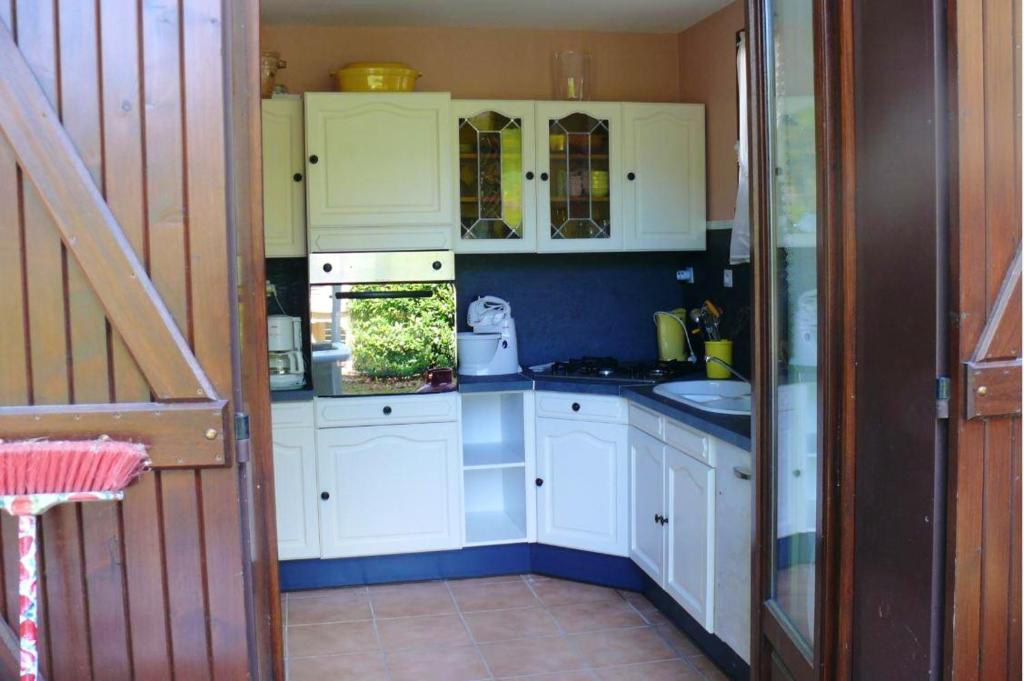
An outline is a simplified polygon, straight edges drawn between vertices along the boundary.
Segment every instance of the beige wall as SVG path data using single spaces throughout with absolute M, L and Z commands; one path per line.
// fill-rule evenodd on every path
M 735 145 L 737 140 L 738 124 L 735 55 L 735 36 L 744 26 L 743 2 L 737 1 L 686 30 L 678 35 L 679 101 L 706 104 L 708 181 L 708 220 L 730 220 L 734 217 L 737 176 Z
M 457 98 L 552 99 L 552 53 L 568 49 L 587 51 L 592 55 L 593 90 L 590 99 L 630 101 L 677 101 L 678 89 L 677 44 L 675 35 L 549 31 L 508 29 L 355 27 L 299 25 L 264 25 L 261 30 L 261 49 L 279 51 L 288 64 L 278 78 L 293 92 L 334 89 L 327 72 L 351 61 L 403 61 L 424 73 L 416 88 L 425 91 L 449 91 Z

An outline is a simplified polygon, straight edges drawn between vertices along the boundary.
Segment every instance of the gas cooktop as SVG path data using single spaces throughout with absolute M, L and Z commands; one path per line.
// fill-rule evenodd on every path
M 633 362 L 621 362 L 613 357 L 582 357 L 530 367 L 531 372 L 537 377 L 552 377 L 562 379 L 582 379 L 644 383 L 654 383 L 683 376 L 694 371 L 696 367 L 687 362 L 677 361 Z

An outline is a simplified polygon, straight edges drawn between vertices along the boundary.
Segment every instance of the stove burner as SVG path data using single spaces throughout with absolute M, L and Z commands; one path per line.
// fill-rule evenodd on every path
M 610 367 L 602 367 L 597 370 L 598 375 L 605 377 L 609 377 L 615 374 L 615 369 Z
M 679 361 L 637 362 L 621 362 L 612 357 L 586 357 L 553 362 L 550 368 L 539 374 L 577 379 L 598 379 L 643 382 L 654 382 L 683 375 L 691 372 L 695 369 L 691 364 Z

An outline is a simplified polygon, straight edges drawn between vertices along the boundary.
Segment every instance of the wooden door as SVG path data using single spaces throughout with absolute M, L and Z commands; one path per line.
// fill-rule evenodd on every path
M 308 203 L 311 251 L 374 250 L 394 250 L 396 243 L 409 250 L 449 249 L 455 216 L 452 199 L 450 95 L 444 93 L 315 93 L 305 95 Z
M 627 425 L 568 421 L 540 417 L 537 421 L 537 475 L 540 485 L 538 492 L 538 542 L 615 555 L 628 555 L 626 509 L 628 494 Z
M 536 188 L 538 184 L 535 169 L 535 107 L 533 101 L 499 100 L 456 100 L 452 102 L 454 175 L 453 185 L 459 213 L 453 240 L 455 252 L 496 253 L 536 251 Z
M 622 105 L 610 102 L 537 102 L 537 163 L 540 182 L 537 197 L 538 251 L 543 252 L 616 251 L 623 247 L 622 196 Z
M 228 201 L 228 121 L 227 43 L 237 40 L 221 2 L 192 0 L 170 6 L 148 3 L 0 2 L 0 51 L 5 67 L 0 74 L 0 282 L 4 288 L 0 345 L 0 432 L 5 437 L 94 437 L 103 434 L 147 443 L 154 469 L 128 490 L 123 503 L 56 508 L 42 517 L 40 658 L 46 679 L 248 679 L 272 674 L 253 638 L 266 628 L 248 617 L 259 600 L 263 612 L 272 612 L 273 587 L 254 595 L 247 494 L 244 447 L 237 450 L 232 416 L 241 384 L 233 365 L 236 343 L 230 230 L 236 217 Z M 1 617 L 9 624 L 18 619 L 16 525 L 6 516 L 0 522 Z M 239 2 L 229 10 L 237 20 L 254 6 Z M 0 663 L 10 671 L 12 651 L 0 645 Z
M 625 250 L 704 250 L 706 246 L 705 113 L 702 104 L 648 104 L 626 103 L 623 107 L 623 124 L 624 128 L 622 182 L 624 233 Z
M 320 487 L 322 557 L 327 558 L 433 551 L 459 548 L 462 532 L 462 516 L 460 499 L 461 479 L 458 424 L 452 423 L 320 429 L 317 434 L 317 464 Z
M 714 633 L 715 508 L 715 469 L 671 447 L 666 447 L 666 482 L 667 532 L 665 588 L 708 632 Z
M 262 101 L 263 208 L 266 257 L 304 257 L 306 253 L 306 212 L 304 120 L 302 99 L 296 95 Z
M 951 126 L 953 168 L 951 183 L 953 199 L 950 268 L 954 288 L 950 294 L 951 317 L 961 322 L 951 326 L 950 353 L 954 366 L 951 372 L 948 504 L 948 543 L 946 555 L 945 678 L 954 681 L 1021 679 L 1021 136 L 1020 0 L 993 0 L 985 3 L 953 2 L 948 15 L 955 32 L 948 49 L 957 86 L 950 94 L 954 117 Z
M 319 527 L 319 490 L 317 477 L 316 444 L 312 404 L 307 402 L 273 404 L 273 427 L 272 431 L 278 556 L 283 560 L 319 557 L 321 553 Z
M 666 539 L 663 519 L 667 513 L 665 503 L 665 444 L 632 426 L 629 430 L 630 490 L 630 556 L 656 583 L 661 584 L 664 576 L 665 544 Z

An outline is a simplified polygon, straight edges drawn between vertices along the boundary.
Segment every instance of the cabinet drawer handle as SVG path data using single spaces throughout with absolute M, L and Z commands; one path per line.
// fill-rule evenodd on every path
M 295 173 L 293 176 L 293 181 L 296 182 L 301 182 L 303 178 L 302 174 L 300 173 Z
M 541 487 L 544 483 L 543 479 L 539 477 L 535 479 L 535 484 L 537 487 Z
M 575 402 L 571 404 L 571 408 L 573 412 L 579 412 L 581 407 L 579 403 Z
M 632 181 L 636 179 L 636 174 L 633 172 L 629 172 L 627 175 L 627 180 Z
M 752 476 L 751 472 L 747 467 L 733 466 L 733 472 L 734 476 L 742 480 L 750 480 Z
M 389 406 L 384 406 L 382 410 L 383 414 L 386 415 L 390 415 L 392 412 L 392 408 Z
M 331 497 L 330 496 L 329 492 L 325 491 L 324 491 L 320 494 L 320 498 L 325 501 L 329 499 Z
M 314 154 L 309 157 L 309 160 L 310 164 L 317 164 L 319 160 L 318 156 Z

